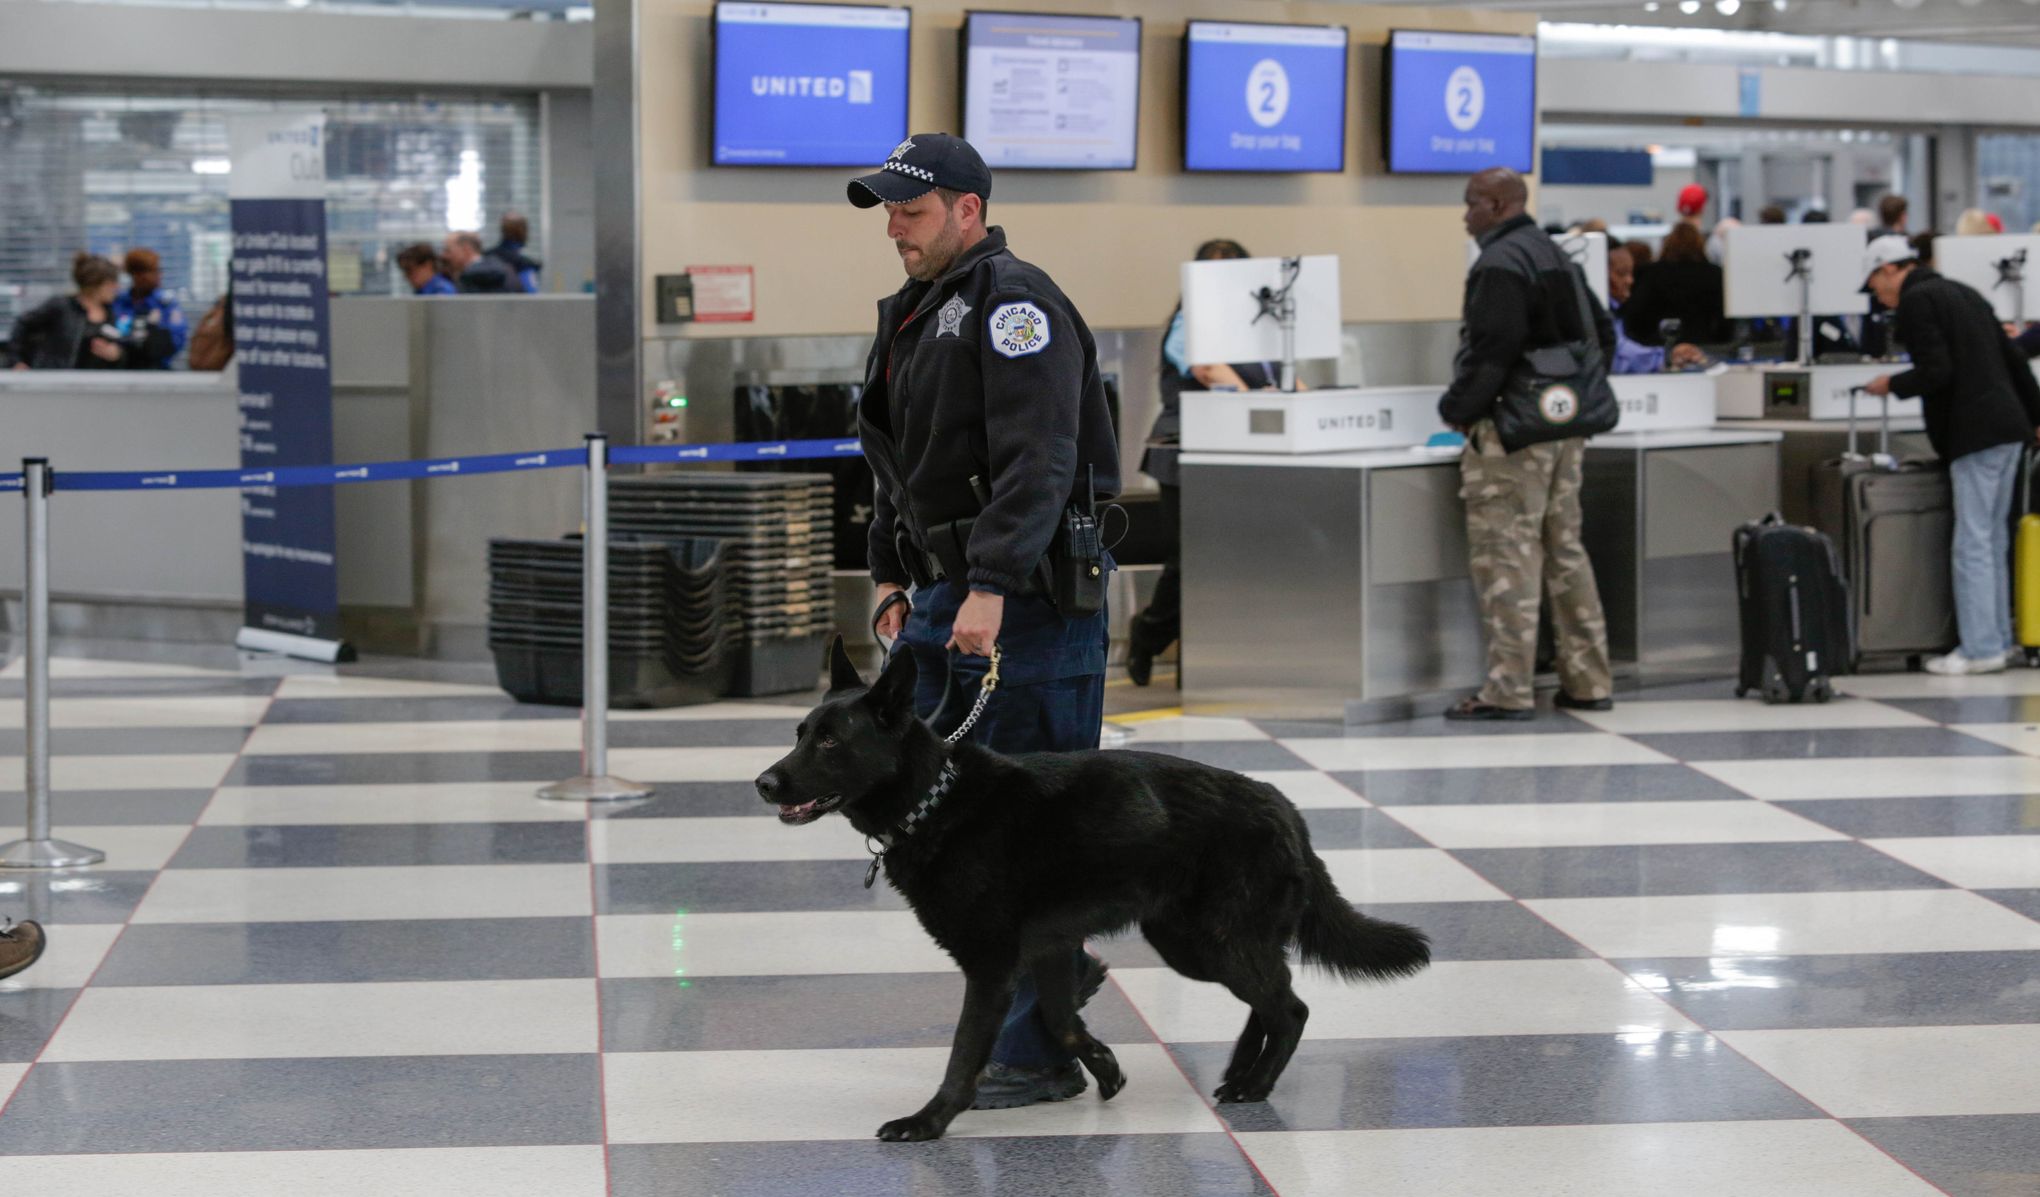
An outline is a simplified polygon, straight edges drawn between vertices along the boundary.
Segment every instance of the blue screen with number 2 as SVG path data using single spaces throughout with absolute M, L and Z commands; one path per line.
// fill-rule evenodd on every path
M 1388 166 L 1392 172 L 1468 174 L 1499 165 L 1527 173 L 1532 168 L 1536 62 L 1534 38 L 1512 36 L 1398 31 L 1392 35 L 1389 51 L 1389 103 Z
M 1192 171 L 1337 172 L 1344 168 L 1347 34 L 1343 28 L 1191 22 L 1186 45 L 1185 166 Z

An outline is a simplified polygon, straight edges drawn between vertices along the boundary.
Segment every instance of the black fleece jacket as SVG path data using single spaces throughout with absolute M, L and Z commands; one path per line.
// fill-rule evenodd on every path
M 1927 433 L 1937 455 L 1946 462 L 1998 445 L 2030 442 L 2040 421 L 2040 388 L 2021 353 L 2004 333 L 1989 303 L 1972 288 L 1919 266 L 1903 282 L 1896 317 L 1896 332 L 1912 360 L 1912 368 L 1891 378 L 1892 395 L 1901 398 L 1921 397 Z
M 910 282 L 879 304 L 878 331 L 859 405 L 859 436 L 877 482 L 869 542 L 873 580 L 904 585 L 909 581 L 893 539 L 901 521 L 915 543 L 926 546 L 928 529 L 967 517 L 976 520 L 966 547 L 969 587 L 1003 594 L 1023 591 L 1054 535 L 1063 508 L 1089 477 L 1100 499 L 1116 495 L 1120 487 L 1117 444 L 1091 333 L 1069 300 L 1042 270 L 1011 255 L 1001 228 L 994 228 L 933 283 Z M 990 498 L 981 511 L 969 479 L 984 478 Z
M 1612 321 L 1564 250 L 1527 215 L 1518 215 L 1498 225 L 1479 238 L 1481 252 L 1466 281 L 1461 338 L 1453 382 L 1439 403 L 1439 414 L 1446 424 L 1463 428 L 1489 416 L 1511 372 L 1525 351 L 1593 337 L 1600 343 L 1604 362 L 1613 362 L 1615 341 Z M 1582 327 L 1578 296 L 1584 293 L 1592 328 Z

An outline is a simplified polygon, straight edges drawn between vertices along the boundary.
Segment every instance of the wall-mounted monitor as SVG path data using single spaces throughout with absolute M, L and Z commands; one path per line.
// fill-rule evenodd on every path
M 1131 170 L 1136 163 L 1141 24 L 1140 19 L 970 11 L 963 26 L 963 135 L 993 169 Z
M 1185 168 L 1192 171 L 1275 172 L 1339 172 L 1345 168 L 1348 34 L 1344 27 L 1191 21 L 1187 28 L 1184 56 Z
M 1526 174 L 1533 169 L 1536 113 L 1536 44 L 1535 37 L 1400 30 L 1391 32 L 1386 52 L 1384 111 L 1388 169 L 1393 173 L 1469 174 L 1500 165 Z
M 907 8 L 795 3 L 736 3 L 725 0 L 714 7 L 713 161 L 717 165 L 822 166 L 872 165 L 883 160 L 906 137 L 911 16 Z

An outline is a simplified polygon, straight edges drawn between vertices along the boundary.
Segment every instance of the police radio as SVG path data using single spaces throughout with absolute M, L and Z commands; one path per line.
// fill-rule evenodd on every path
M 1103 564 L 1104 553 L 1096 516 L 1095 469 L 1087 472 L 1086 491 L 1082 504 L 1072 502 L 1064 511 L 1055 537 L 1050 546 L 1053 582 L 1052 599 L 1060 614 L 1067 619 L 1096 615 L 1103 608 L 1107 579 Z

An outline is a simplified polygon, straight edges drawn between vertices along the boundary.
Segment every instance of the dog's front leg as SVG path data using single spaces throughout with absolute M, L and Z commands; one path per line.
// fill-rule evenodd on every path
M 993 978 L 967 974 L 965 998 L 943 1082 L 934 1097 L 916 1114 L 885 1123 L 876 1136 L 884 1141 L 921 1141 L 939 1138 L 956 1115 L 969 1108 L 975 1096 L 978 1077 L 986 1064 L 1014 995 L 1014 979 L 1010 970 Z

